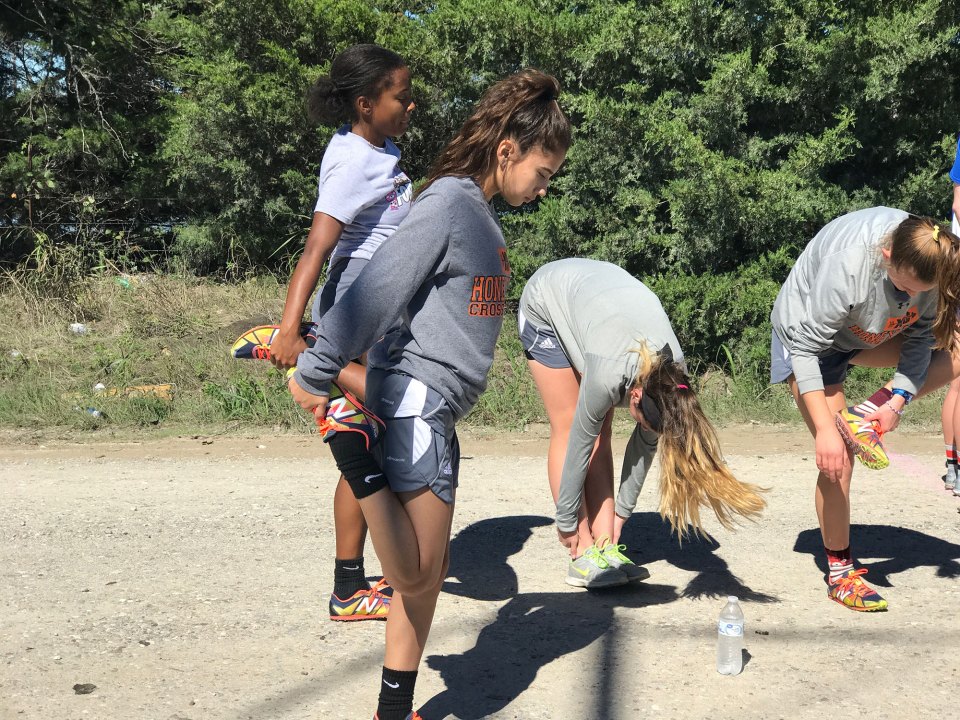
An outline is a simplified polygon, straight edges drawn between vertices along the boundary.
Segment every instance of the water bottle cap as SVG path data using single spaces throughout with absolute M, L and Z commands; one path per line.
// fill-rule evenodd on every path
M 736 596 L 728 596 L 727 599 L 728 602 L 734 602 L 734 603 L 738 602 L 738 597 Z

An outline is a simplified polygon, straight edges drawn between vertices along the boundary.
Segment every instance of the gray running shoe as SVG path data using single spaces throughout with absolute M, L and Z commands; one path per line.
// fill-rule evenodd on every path
M 597 540 L 596 545 L 608 565 L 621 571 L 628 577 L 629 582 L 638 582 L 650 578 L 650 572 L 644 567 L 636 565 L 632 560 L 623 553 L 627 546 L 620 544 L 613 544 L 606 535 Z
M 947 465 L 946 473 L 943 477 L 945 488 L 947 490 L 954 490 L 957 485 L 957 465 Z
M 565 580 L 568 585 L 590 589 L 617 586 L 627 584 L 629 580 L 626 574 L 611 566 L 594 544 L 578 558 L 570 562 Z

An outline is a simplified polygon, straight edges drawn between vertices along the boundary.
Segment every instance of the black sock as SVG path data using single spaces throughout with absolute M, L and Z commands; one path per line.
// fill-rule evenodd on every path
M 418 671 L 400 671 L 389 669 L 384 666 L 382 670 L 382 677 L 377 714 L 378 720 L 405 720 L 412 711 L 414 690 Z
M 376 492 L 388 485 L 386 477 L 374 458 L 366 448 L 366 440 L 357 432 L 338 432 L 328 442 L 338 468 L 348 483 L 355 497 L 359 500 Z
M 369 583 L 365 580 L 364 561 L 362 557 L 349 560 L 335 559 L 334 587 L 333 592 L 340 600 L 346 600 L 359 590 L 369 590 Z

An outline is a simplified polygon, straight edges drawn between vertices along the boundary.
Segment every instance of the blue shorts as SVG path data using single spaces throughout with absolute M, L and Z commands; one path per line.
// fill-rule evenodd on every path
M 555 333 L 549 328 L 539 328 L 533 325 L 526 317 L 521 309 L 518 313 L 518 326 L 519 336 L 524 349 L 524 354 L 528 360 L 534 360 L 550 368 L 559 369 L 572 367 L 572 363 L 566 355 Z
M 341 257 L 332 262 L 328 269 L 327 278 L 321 290 L 316 296 L 312 311 L 312 318 L 314 323 L 318 323 L 322 317 L 346 292 L 370 260 L 363 258 Z
M 859 350 L 849 351 L 835 351 L 829 350 L 817 357 L 823 380 L 824 386 L 841 385 L 846 378 L 851 360 L 858 354 Z M 784 383 L 793 373 L 791 357 L 774 330 L 771 334 L 771 358 L 770 383 Z
M 390 488 L 395 492 L 408 492 L 427 487 L 441 500 L 449 504 L 453 502 L 458 481 L 460 450 L 455 428 L 454 415 L 446 401 L 440 394 L 410 376 L 377 369 L 368 369 L 366 380 L 366 405 L 385 423 L 386 429 L 383 437 L 373 451 L 387 478 Z

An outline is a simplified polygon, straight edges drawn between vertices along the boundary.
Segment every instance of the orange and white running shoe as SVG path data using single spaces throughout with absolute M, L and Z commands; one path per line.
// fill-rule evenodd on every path
M 861 612 L 886 611 L 888 606 L 887 601 L 861 579 L 861 576 L 866 574 L 868 570 L 862 569 L 852 570 L 843 576 L 832 582 L 828 583 L 828 597 L 850 609 Z
M 364 438 L 368 452 L 377 443 L 385 428 L 384 422 L 362 405 L 358 399 L 332 381 L 324 418 L 316 418 L 321 438 L 326 443 L 339 432 L 353 432 L 361 434 Z

